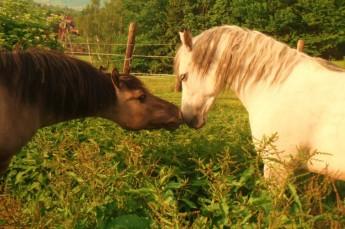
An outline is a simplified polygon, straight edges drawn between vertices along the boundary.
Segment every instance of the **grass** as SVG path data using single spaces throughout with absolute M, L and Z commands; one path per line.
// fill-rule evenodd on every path
M 339 60 L 335 61 L 332 61 L 332 62 L 341 67 L 345 68 L 345 60 Z
M 75 55 L 75 57 L 81 60 L 91 63 L 91 57 L 86 55 Z
M 210 114 L 207 125 L 201 130 L 193 130 L 184 126 L 173 132 L 162 130 L 132 132 L 120 129 L 117 125 L 103 119 L 84 119 L 60 124 L 40 130 L 31 141 L 13 160 L 8 172 L 0 181 L 0 226 L 8 226 L 38 228 L 279 228 L 343 228 L 345 224 L 345 182 L 336 182 L 321 176 L 304 173 L 300 173 L 298 177 L 292 177 L 284 192 L 276 194 L 262 177 L 262 163 L 254 151 L 251 141 L 247 112 L 232 93 L 224 93 L 217 101 Z M 155 94 L 178 104 L 180 100 L 180 94 L 172 92 L 173 79 L 168 77 L 142 77 L 146 84 Z

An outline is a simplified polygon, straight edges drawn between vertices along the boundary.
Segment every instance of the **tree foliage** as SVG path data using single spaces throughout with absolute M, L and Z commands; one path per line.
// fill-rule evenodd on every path
M 342 59 L 345 55 L 345 0 L 321 0 L 317 1 L 307 0 L 193 0 L 186 1 L 180 0 L 109 0 L 105 1 L 97 0 L 91 0 L 90 4 L 75 17 L 78 28 L 83 36 L 76 38 L 80 41 L 85 41 L 105 43 L 126 43 L 128 24 L 134 20 L 138 25 L 136 44 L 151 44 L 144 46 L 136 45 L 135 54 L 151 56 L 166 56 L 166 58 L 135 58 L 133 64 L 134 71 L 147 72 L 172 72 L 172 58 L 179 44 L 178 31 L 188 28 L 195 36 L 202 31 L 217 25 L 232 24 L 260 31 L 270 35 L 283 42 L 295 47 L 298 39 L 305 39 L 305 50 L 308 54 L 329 59 Z M 27 47 L 40 45 L 56 48 L 58 44 L 55 37 L 58 16 L 53 9 L 37 5 L 31 0 L 1 0 L 0 5 L 0 45 L 9 49 L 18 44 Z M 92 47 L 97 52 L 116 53 L 123 54 L 126 46 L 97 45 Z M 98 61 L 102 64 L 111 63 L 123 64 L 123 57 L 98 57 Z
M 135 1 L 125 0 L 109 0 L 102 7 L 99 0 L 95 0 L 82 12 L 78 20 L 80 29 L 84 35 L 92 38 L 96 36 L 101 37 L 103 41 L 125 42 L 128 23 L 135 20 L 138 24 L 137 43 L 169 43 L 171 46 L 137 47 L 135 52 L 144 55 L 164 55 L 173 56 L 179 43 L 178 31 L 185 28 L 189 29 L 195 35 L 208 28 L 219 25 L 228 24 L 237 25 L 251 29 L 255 29 L 270 35 L 283 42 L 295 47 L 298 39 L 304 39 L 306 44 L 305 51 L 314 56 L 319 56 L 330 59 L 341 59 L 345 54 L 345 1 L 337 0 L 322 0 L 318 1 L 304 0 L 197 0 L 184 1 L 180 0 L 139 0 Z M 140 71 L 166 72 L 171 71 L 172 59 L 151 60 L 138 58 L 134 63 L 135 70 Z M 118 49 L 112 51 L 123 51 Z
M 59 45 L 56 39 L 57 25 L 59 18 L 58 14 L 54 14 L 53 10 L 45 7 L 42 7 L 30 0 L 0 0 L 0 47 L 11 49 L 17 46 L 25 48 L 33 46 L 43 46 L 53 48 L 58 48 Z

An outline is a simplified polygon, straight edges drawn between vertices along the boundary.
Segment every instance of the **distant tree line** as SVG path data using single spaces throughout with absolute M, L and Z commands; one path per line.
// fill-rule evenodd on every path
M 202 31 L 217 25 L 232 24 L 260 31 L 270 35 L 283 42 L 295 47 L 298 39 L 305 39 L 305 52 L 328 59 L 343 59 L 345 55 L 345 0 L 201 0 L 108 0 L 102 3 L 98 0 L 91 0 L 90 4 L 83 10 L 79 12 L 40 5 L 30 0 L 0 0 L 0 47 L 10 49 L 19 44 L 25 48 L 32 46 L 46 46 L 52 48 L 58 48 L 62 47 L 56 40 L 58 20 L 63 15 L 73 15 L 82 36 L 72 38 L 77 42 L 94 42 L 98 40 L 102 43 L 125 43 L 127 38 L 127 31 L 129 23 L 133 21 L 138 23 L 137 43 L 154 44 L 171 44 L 163 46 L 136 46 L 135 54 L 158 56 L 174 56 L 179 43 L 178 31 L 187 28 L 195 35 Z M 147 72 L 172 72 L 172 59 L 166 58 L 161 59 L 135 58 L 133 64 L 134 71 Z M 124 53 L 125 46 L 99 46 L 92 47 L 98 52 Z M 117 63 L 122 64 L 121 57 L 103 57 L 98 59 L 102 64 Z
M 138 24 L 137 43 L 169 43 L 173 46 L 143 47 L 136 47 L 135 53 L 151 55 L 168 55 L 173 56 L 179 41 L 177 32 L 184 28 L 189 29 L 195 35 L 206 29 L 219 25 L 228 24 L 237 25 L 251 29 L 255 29 L 270 35 L 283 42 L 295 47 L 298 39 L 305 39 L 305 51 L 311 55 L 331 59 L 342 59 L 345 55 L 345 0 L 339 0 L 210 0 L 127 0 L 109 0 L 103 6 L 99 0 L 94 0 L 78 15 L 77 24 L 84 37 L 87 36 L 91 39 L 96 36 L 104 42 L 125 42 L 128 23 L 135 20 Z M 171 59 L 152 60 L 144 59 L 137 59 L 134 64 L 135 70 L 140 71 L 166 72 L 171 70 Z

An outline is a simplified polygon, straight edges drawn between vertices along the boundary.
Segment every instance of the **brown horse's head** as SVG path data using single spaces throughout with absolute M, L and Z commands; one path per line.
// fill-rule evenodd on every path
M 176 129 L 182 122 L 182 118 L 180 110 L 178 107 L 171 103 L 161 99 L 155 96 L 148 91 L 140 80 L 134 76 L 119 74 L 115 69 L 111 75 L 116 93 L 117 99 L 114 115 L 115 113 L 114 121 L 124 128 L 132 130 L 147 129 L 157 129 L 161 128 L 170 129 Z

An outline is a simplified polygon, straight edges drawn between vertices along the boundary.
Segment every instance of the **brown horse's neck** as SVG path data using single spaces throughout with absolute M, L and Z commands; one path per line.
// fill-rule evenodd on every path
M 0 52 L 0 84 L 9 91 L 11 97 L 16 99 L 16 104 L 28 105 L 36 109 L 40 114 L 42 126 L 49 125 L 58 122 L 83 117 L 94 116 L 114 105 L 117 99 L 111 79 L 109 74 L 100 71 L 88 63 L 75 58 L 70 57 L 58 52 L 44 50 L 34 49 L 18 52 Z
M 109 107 L 103 110 L 96 112 L 87 113 L 83 112 L 78 114 L 79 113 L 75 113 L 72 115 L 57 116 L 56 114 L 42 112 L 41 119 L 40 128 L 50 126 L 58 123 L 72 120 L 81 118 L 92 117 L 98 117 L 110 120 L 115 122 L 115 120 L 114 116 L 111 112 L 111 110 L 115 110 L 110 105 Z
M 114 113 L 116 109 L 115 108 L 117 104 L 116 97 L 116 93 L 117 92 L 113 91 L 113 95 L 108 95 L 114 99 L 105 101 L 99 100 L 96 104 L 97 98 L 95 98 L 95 106 L 87 107 L 85 105 L 86 101 L 82 99 L 74 104 L 76 109 L 63 111 L 58 113 L 52 111 L 41 105 L 39 105 L 40 114 L 41 120 L 41 127 L 49 126 L 58 123 L 75 119 L 90 117 L 98 117 L 107 119 L 116 122 L 116 118 Z M 62 102 L 64 101 L 59 101 Z

